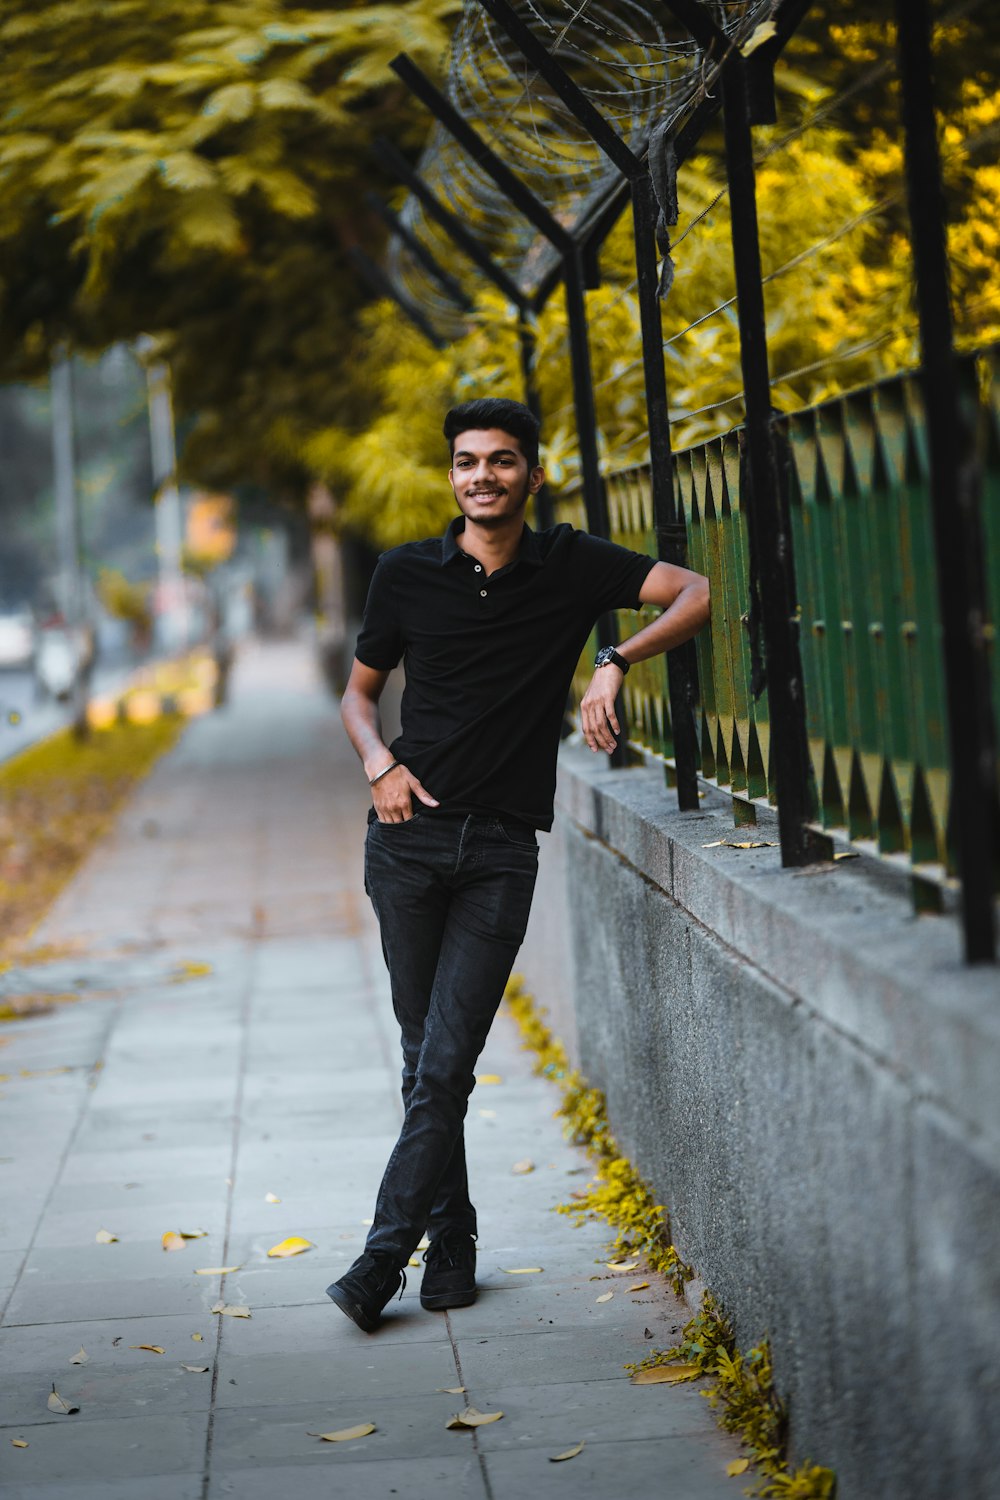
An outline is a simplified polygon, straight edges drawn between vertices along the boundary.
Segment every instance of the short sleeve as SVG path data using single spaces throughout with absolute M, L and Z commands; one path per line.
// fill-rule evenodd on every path
M 387 671 L 397 666 L 402 657 L 404 647 L 396 598 L 384 559 L 379 561 L 371 580 L 361 628 L 356 647 L 355 655 L 362 664 L 376 670 Z
M 576 537 L 579 575 L 584 599 L 592 606 L 595 617 L 611 609 L 638 609 L 640 605 L 639 593 L 649 573 L 655 565 L 655 559 L 584 532 L 577 532 Z

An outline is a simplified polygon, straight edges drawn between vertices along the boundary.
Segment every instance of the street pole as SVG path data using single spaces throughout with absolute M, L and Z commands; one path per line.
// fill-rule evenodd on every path
M 167 626 L 167 649 L 182 649 L 188 645 L 188 616 L 182 563 L 183 523 L 181 501 L 177 483 L 175 434 L 169 368 L 163 361 L 153 359 L 146 363 L 147 389 L 150 429 L 152 466 L 155 495 L 155 529 L 159 592 Z M 148 356 L 153 347 L 153 341 L 145 336 L 138 344 L 139 352 Z
M 54 481 L 59 569 L 59 603 L 66 625 L 72 656 L 71 718 L 74 733 L 79 740 L 85 738 L 88 732 L 87 709 L 87 666 L 84 659 L 85 602 L 83 588 L 82 530 L 75 473 L 74 433 L 71 360 L 66 344 L 60 344 L 53 356 L 50 379 Z

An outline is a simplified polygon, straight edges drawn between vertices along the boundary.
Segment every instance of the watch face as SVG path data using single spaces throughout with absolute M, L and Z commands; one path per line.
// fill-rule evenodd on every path
M 610 647 L 604 647 L 599 650 L 594 661 L 596 666 L 602 666 L 606 664 L 611 660 L 614 653 L 614 648 Z

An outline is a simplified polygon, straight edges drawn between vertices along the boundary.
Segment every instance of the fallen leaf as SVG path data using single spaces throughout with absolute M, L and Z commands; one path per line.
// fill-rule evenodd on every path
M 95 1237 L 97 1243 L 108 1244 L 118 1242 L 118 1237 L 106 1229 L 100 1229 L 97 1233 Z
M 833 857 L 835 862 L 847 859 L 853 859 L 860 858 L 860 854 L 858 852 L 850 851 L 844 851 L 840 852 L 836 852 Z
M 485 1074 L 476 1075 L 476 1083 L 482 1085 L 494 1085 L 502 1083 L 502 1075 L 485 1073 Z
M 148 1344 L 139 1344 L 137 1345 L 127 1346 L 131 1349 L 144 1350 L 162 1355 L 166 1352 L 163 1346 Z
M 583 1449 L 585 1445 L 583 1440 L 575 1446 L 549 1458 L 549 1462 L 562 1462 L 576 1457 Z
M 62 1414 L 71 1414 L 79 1411 L 79 1406 L 62 1398 L 58 1393 L 53 1384 L 47 1400 L 47 1408 L 54 1412 Z
M 181 1368 L 192 1373 L 205 1373 L 209 1371 L 210 1366 L 199 1366 L 190 1364 L 182 1363 Z
M 272 1193 L 268 1192 L 265 1196 L 265 1201 L 272 1204 L 277 1204 L 281 1202 L 281 1198 Z
M 777 25 L 773 20 L 760 22 L 740 50 L 742 55 L 747 58 L 762 45 L 773 38 L 777 32 Z
M 29 1444 L 23 1439 L 11 1439 L 11 1445 L 17 1448 L 28 1448 Z
M 348 1441 L 364 1437 L 376 1431 L 375 1425 L 371 1423 L 363 1423 L 353 1427 L 332 1432 L 324 1433 L 310 1432 L 306 1435 L 318 1438 L 323 1441 L 330 1442 Z
M 627 1261 L 614 1261 L 606 1263 L 609 1269 L 613 1271 L 627 1271 L 634 1270 L 639 1264 L 638 1258 Z
M 662 1383 L 679 1383 L 688 1381 L 698 1377 L 702 1373 L 696 1364 L 670 1364 L 639 1370 L 633 1375 L 631 1381 L 632 1385 L 642 1385 Z
M 650 1284 L 646 1281 L 643 1281 L 634 1283 L 627 1288 L 627 1292 L 630 1293 L 636 1292 L 648 1288 Z
M 535 1170 L 535 1164 L 531 1159 L 525 1158 L 515 1163 L 511 1169 L 513 1174 L 518 1175 L 525 1175 Z
M 749 1467 L 749 1459 L 744 1457 L 730 1462 L 726 1467 L 726 1474 L 730 1477 L 736 1477 L 746 1472 Z
M 597 1303 L 605 1303 L 611 1301 L 614 1295 L 613 1291 L 609 1291 L 599 1296 L 596 1300 Z
M 417 1251 L 422 1251 L 429 1248 L 430 1242 L 426 1235 L 425 1235 L 418 1244 L 416 1248 Z
M 163 1250 L 169 1252 L 180 1251 L 185 1248 L 185 1239 L 178 1231 L 168 1231 L 163 1234 L 161 1242 Z
M 494 1109 L 484 1108 L 480 1108 L 478 1112 L 481 1117 L 486 1118 L 496 1118 L 496 1112 Z
M 703 848 L 709 848 L 722 846 L 724 841 L 720 839 L 702 845 Z
M 250 1309 L 247 1305 L 230 1304 L 226 1304 L 218 1302 L 211 1307 L 210 1312 L 213 1314 L 217 1314 L 243 1318 L 251 1318 L 251 1313 Z
M 446 1429 L 474 1428 L 500 1420 L 505 1415 L 502 1411 L 483 1413 L 471 1406 L 467 1406 L 462 1412 L 454 1414 L 446 1423 Z
M 191 1339 L 194 1341 L 203 1341 L 203 1336 L 200 1332 L 196 1332 L 191 1334 Z
M 419 1268 L 421 1263 L 420 1257 L 414 1256 L 408 1260 L 408 1266 L 412 1268 Z
M 438 1388 L 438 1393 L 457 1394 L 465 1394 L 466 1389 L 463 1385 L 458 1387 L 450 1388 Z
M 505 1274 L 517 1275 L 528 1274 L 538 1274 L 544 1269 L 540 1267 L 527 1267 L 525 1268 L 498 1268 Z
M 172 982 L 179 983 L 209 975 L 213 972 L 213 966 L 209 963 L 188 960 L 175 967 L 172 973 Z
M 316 1246 L 313 1243 L 300 1236 L 294 1236 L 285 1239 L 269 1249 L 267 1253 L 269 1258 L 286 1258 L 303 1253 Z
M 582 1200 L 590 1197 L 589 1191 L 585 1190 L 571 1190 L 571 1196 L 575 1199 Z
M 741 842 L 731 841 L 727 841 L 726 846 L 731 848 L 744 849 L 742 850 L 769 847 L 781 847 L 777 841 L 745 841 Z
M 208 1275 L 221 1275 L 234 1273 L 242 1268 L 241 1264 L 232 1266 L 201 1268 L 196 1268 L 193 1274 Z
M 178 1231 L 181 1237 L 186 1240 L 204 1237 L 208 1236 L 208 1231 L 200 1228 Z
M 652 1339 L 654 1336 L 653 1331 L 647 1327 L 644 1330 L 644 1338 L 648 1339 Z
M 69 1362 L 72 1365 L 83 1365 L 89 1361 L 89 1356 L 82 1346 Z

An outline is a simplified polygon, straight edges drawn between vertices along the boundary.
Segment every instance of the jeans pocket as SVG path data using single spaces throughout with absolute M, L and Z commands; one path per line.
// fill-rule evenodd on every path
M 538 849 L 537 839 L 531 826 L 526 823 L 519 823 L 512 825 L 501 819 L 496 819 L 494 824 L 495 830 L 504 842 L 513 848 L 526 853 L 537 854 Z

